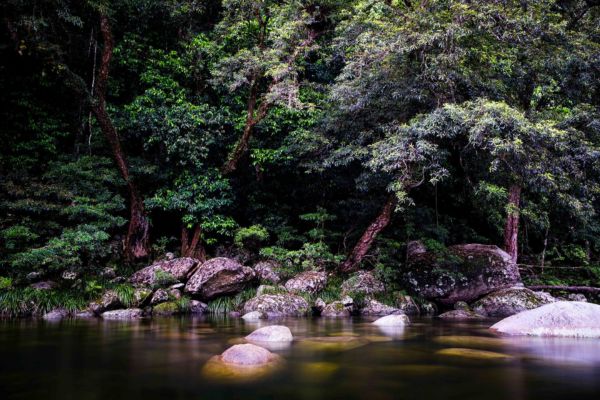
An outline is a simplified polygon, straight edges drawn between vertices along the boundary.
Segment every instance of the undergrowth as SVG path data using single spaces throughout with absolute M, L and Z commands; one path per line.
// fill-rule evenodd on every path
M 23 289 L 12 289 L 0 291 L 0 315 L 13 317 L 31 315 L 43 314 L 57 308 L 63 308 L 70 312 L 73 312 L 82 309 L 87 305 L 87 298 L 78 292 L 61 290 L 42 290 L 30 288 Z

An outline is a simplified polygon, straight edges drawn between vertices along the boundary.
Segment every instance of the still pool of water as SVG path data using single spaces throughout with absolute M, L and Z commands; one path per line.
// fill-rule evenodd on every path
M 255 329 L 274 322 L 247 323 L 240 319 L 196 318 L 185 317 L 126 322 L 94 320 L 50 322 L 26 320 L 0 322 L 0 399 L 146 399 L 370 399 L 487 399 L 600 399 L 600 340 L 584 339 L 498 338 L 486 330 L 490 323 L 460 323 L 416 318 L 412 325 L 403 330 L 382 329 L 372 325 L 366 320 L 290 319 L 278 321 L 291 329 L 296 339 L 291 345 L 275 350 L 284 360 L 279 368 L 256 380 L 242 381 L 217 379 L 203 372 L 203 367 L 212 356 L 219 354 Z

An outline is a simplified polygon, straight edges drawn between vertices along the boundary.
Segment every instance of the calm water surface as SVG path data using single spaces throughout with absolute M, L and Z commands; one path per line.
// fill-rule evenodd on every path
M 285 360 L 281 368 L 258 380 L 244 382 L 215 380 L 202 374 L 202 368 L 209 358 L 220 353 L 256 328 L 274 322 L 248 323 L 240 319 L 192 318 L 156 319 L 138 322 L 90 321 L 0 321 L 0 399 L 148 399 L 370 399 L 487 399 L 600 399 L 600 340 L 582 339 L 537 339 L 531 338 L 497 339 L 486 330 L 490 323 L 451 323 L 427 319 L 415 319 L 413 325 L 403 330 L 381 330 L 365 320 L 292 319 L 280 321 L 290 328 L 297 340 L 289 346 L 275 351 Z M 485 358 L 489 353 L 470 353 L 471 357 L 455 356 L 440 349 L 463 348 L 505 354 L 506 358 Z

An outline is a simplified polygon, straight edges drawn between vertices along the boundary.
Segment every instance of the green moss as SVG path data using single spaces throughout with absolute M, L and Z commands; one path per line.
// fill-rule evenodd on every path
M 153 314 L 158 315 L 169 315 L 176 314 L 180 312 L 180 308 L 178 303 L 176 302 L 167 302 L 159 304 L 153 308 Z

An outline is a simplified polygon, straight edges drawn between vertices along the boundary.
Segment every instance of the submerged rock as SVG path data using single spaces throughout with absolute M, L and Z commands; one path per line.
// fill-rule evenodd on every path
M 198 264 L 199 260 L 187 257 L 168 260 L 164 260 L 141 269 L 136 272 L 130 277 L 129 281 L 134 284 L 147 286 L 168 285 L 172 284 L 175 281 L 184 281 Z
M 377 301 L 373 299 L 367 299 L 364 306 L 360 309 L 359 313 L 364 316 L 381 316 L 393 314 L 398 313 L 403 314 L 401 310 L 384 304 Z
M 407 271 L 402 278 L 412 291 L 422 297 L 448 305 L 453 304 L 458 301 L 470 302 L 488 293 L 520 284 L 521 280 L 518 268 L 507 253 L 495 246 L 476 244 L 465 244 L 447 247 L 447 254 L 438 254 L 434 252 L 423 252 L 421 247 L 414 245 L 421 250 L 409 253 Z
M 313 294 L 324 289 L 327 283 L 327 273 L 320 271 L 305 271 L 287 281 L 285 287 L 289 292 L 296 293 L 306 293 Z
M 256 276 L 261 283 L 265 282 L 275 284 L 281 283 L 281 278 L 278 272 L 279 266 L 276 262 L 272 261 L 262 261 L 253 266 Z
M 226 363 L 245 366 L 252 365 L 259 365 L 268 363 L 272 361 L 277 357 L 274 354 L 262 347 L 251 344 L 239 344 L 233 346 L 225 351 L 221 356 L 221 360 Z
M 340 336 L 336 337 L 313 337 L 302 340 L 299 342 L 299 346 L 303 349 L 311 351 L 348 351 L 368 344 L 368 341 L 360 338 L 349 336 Z
M 380 318 L 373 322 L 373 324 L 382 327 L 402 327 L 410 324 L 409 317 L 404 314 L 395 314 L 386 316 Z
M 281 294 L 277 295 L 263 295 L 255 297 L 247 301 L 243 307 L 243 312 L 248 313 L 254 311 L 258 311 L 268 316 L 268 318 L 272 318 L 288 316 L 305 316 L 310 312 L 310 307 L 307 301 L 303 298 L 299 296 L 291 294 Z
M 349 278 L 342 283 L 342 294 L 345 295 L 349 294 L 351 295 L 360 294 L 368 296 L 382 293 L 385 289 L 384 284 L 375 277 L 371 271 L 360 271 Z
M 465 358 L 471 359 L 488 360 L 505 360 L 513 358 L 512 356 L 506 354 L 494 352 L 483 350 L 478 350 L 466 348 L 448 348 L 437 351 L 436 354 L 446 356 Z
M 279 356 L 262 347 L 251 344 L 239 344 L 233 346 L 225 351 L 222 355 L 212 357 L 202 369 L 202 375 L 210 379 L 239 381 L 254 380 L 267 376 L 276 370 L 281 360 Z
M 481 315 L 491 317 L 505 317 L 516 314 L 520 312 L 536 308 L 556 300 L 545 293 L 540 294 L 529 289 L 516 287 L 518 288 L 513 288 L 505 289 L 491 293 L 476 302 L 472 305 L 473 311 Z
M 567 302 L 561 301 L 544 305 L 538 308 L 522 312 L 504 319 L 494 325 L 490 328 L 492 331 L 504 334 L 513 335 L 546 336 L 573 337 L 600 337 L 600 305 L 582 302 Z
M 243 290 L 254 277 L 254 271 L 250 268 L 242 265 L 233 259 L 218 257 L 207 261 L 201 265 L 191 277 L 187 283 L 184 290 L 187 293 L 198 297 L 204 300 L 209 300 L 222 295 L 235 294 Z
M 132 308 L 128 309 L 125 309 L 109 311 L 102 313 L 102 318 L 108 320 L 121 320 L 134 319 L 138 319 L 143 317 L 143 310 L 138 308 Z
M 285 326 L 279 325 L 273 325 L 260 328 L 251 333 L 250 335 L 246 336 L 246 340 L 253 342 L 289 342 L 293 341 L 293 336 L 289 328 Z

